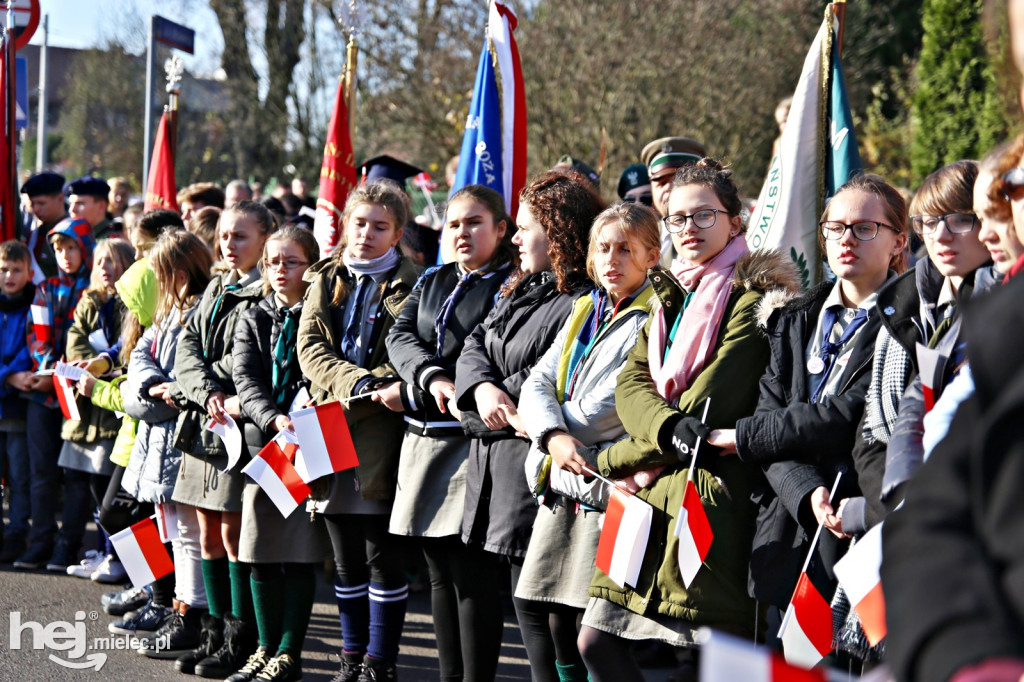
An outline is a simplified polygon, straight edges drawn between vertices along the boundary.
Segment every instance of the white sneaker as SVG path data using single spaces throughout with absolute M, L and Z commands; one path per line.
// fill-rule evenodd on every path
M 90 576 L 93 581 L 107 584 L 119 583 L 125 580 L 127 573 L 121 562 L 112 555 L 106 555 L 94 569 Z
M 104 557 L 100 551 L 94 550 L 88 550 L 85 554 L 85 558 L 78 563 L 67 567 L 66 571 L 68 575 L 80 578 L 89 579 L 95 570 L 102 564 Z

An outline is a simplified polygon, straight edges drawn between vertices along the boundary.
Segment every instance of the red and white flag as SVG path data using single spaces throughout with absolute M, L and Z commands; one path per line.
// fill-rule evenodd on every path
M 940 379 L 937 375 L 946 358 L 944 354 L 935 349 L 929 348 L 922 344 L 916 343 L 916 352 L 920 376 L 921 377 L 925 411 L 929 412 L 934 406 L 936 399 L 936 390 L 939 386 Z
M 885 604 L 880 575 L 880 569 L 882 561 L 882 523 L 870 530 L 850 548 L 846 556 L 835 564 L 835 573 L 851 604 L 858 616 L 869 644 L 873 647 L 885 637 L 887 630 L 885 615 Z
M 700 668 L 700 682 L 839 682 L 853 679 L 843 674 L 822 669 L 809 670 L 790 665 L 780 656 L 763 647 L 727 634 L 702 629 L 697 635 L 701 645 Z
M 653 514 L 652 507 L 635 496 L 613 487 L 605 513 L 597 550 L 596 566 L 620 587 L 636 585 L 649 536 Z
M 356 183 L 357 177 L 350 134 L 349 119 L 350 113 L 347 108 L 345 79 L 340 79 L 338 85 L 334 106 L 328 127 L 320 174 L 320 182 L 315 214 L 313 233 L 320 247 L 321 258 L 330 255 L 342 237 L 341 217 L 348 195 Z
M 302 479 L 293 464 L 299 448 L 295 436 L 287 431 L 282 431 L 261 450 L 241 471 L 253 479 L 268 496 L 286 519 L 292 514 L 302 501 L 310 495 L 310 489 Z
M 30 309 L 35 338 L 40 342 L 47 343 L 52 341 L 52 318 L 48 305 L 32 305 Z
M 69 379 L 54 374 L 53 379 L 55 393 L 64 417 L 69 420 L 76 421 L 81 421 L 81 415 L 78 407 L 73 388 L 72 383 Z
M 783 642 L 784 653 L 787 661 L 810 668 L 818 664 L 833 648 L 833 632 L 831 607 L 813 585 L 806 572 L 802 571 L 792 600 L 783 619 L 779 635 Z
M 119 558 L 134 586 L 138 589 L 174 572 L 174 564 L 161 539 L 159 530 L 153 516 L 149 517 L 110 537 Z
M 161 503 L 156 505 L 156 518 L 160 536 L 160 540 L 165 543 L 176 539 L 180 536 L 178 524 L 178 520 L 179 516 L 177 503 L 169 502 L 171 503 Z
M 165 209 L 177 212 L 179 208 L 177 204 L 177 191 L 175 177 L 175 163 L 171 148 L 170 131 L 171 124 L 168 120 L 168 115 L 165 111 L 161 116 L 154 140 L 154 145 L 147 180 L 147 185 L 144 200 L 144 211 L 149 211 L 155 209 Z
M 674 534 L 679 538 L 678 559 L 681 576 L 686 587 L 690 586 L 701 567 L 711 545 L 713 534 L 699 494 L 692 480 L 688 479 Z
M 300 449 L 295 458 L 295 468 L 303 481 L 307 483 L 326 475 L 358 466 L 358 460 L 341 403 L 336 401 L 331 403 L 303 409 L 290 413 L 291 418 Z

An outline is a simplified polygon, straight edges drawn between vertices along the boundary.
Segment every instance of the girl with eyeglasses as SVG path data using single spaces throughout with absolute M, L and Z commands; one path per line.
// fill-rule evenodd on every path
M 329 556 L 327 535 L 320 517 L 311 518 L 302 505 L 285 518 L 270 497 L 252 478 L 247 478 L 243 492 L 238 560 L 250 566 L 252 591 L 259 646 L 229 681 L 244 682 L 254 679 L 286 682 L 301 679 L 301 654 L 315 595 L 315 567 Z M 253 459 L 280 432 L 294 430 L 288 415 L 297 396 L 309 389 L 309 380 L 300 370 L 296 350 L 303 297 L 309 284 L 303 277 L 309 266 L 319 260 L 319 248 L 311 230 L 288 225 L 270 235 L 264 248 L 264 273 L 266 297 L 242 315 L 233 337 L 233 376 L 245 420 L 243 430 L 248 453 Z
M 461 540 L 467 486 L 466 481 L 470 444 L 462 425 L 456 399 L 456 364 L 468 337 L 496 305 L 501 288 L 519 259 L 507 234 L 511 225 L 501 195 L 482 185 L 470 185 L 454 193 L 448 203 L 443 230 L 451 240 L 454 261 L 427 271 L 417 284 L 387 338 L 387 351 L 403 386 L 401 406 L 405 409 L 406 429 L 398 468 L 397 491 L 388 530 L 393 534 L 417 538 L 426 559 L 431 586 L 431 600 L 441 680 L 491 680 L 496 672 L 500 632 L 493 616 L 475 605 L 494 604 L 498 572 L 490 568 L 488 556 L 478 546 L 467 547 Z
M 357 679 L 393 679 L 409 592 L 400 540 L 387 532 L 404 429 L 398 381 L 384 342 L 421 274 L 420 268 L 400 253 L 399 244 L 410 213 L 408 196 L 395 184 L 381 179 L 351 191 L 341 215 L 343 242 L 331 256 L 309 267 L 305 278 L 312 282 L 305 296 L 297 339 L 298 360 L 303 374 L 311 380 L 314 400 L 321 404 L 374 392 L 374 397 L 357 398 L 345 405 L 345 415 L 360 465 L 311 483 L 318 514 L 323 516 L 333 549 L 335 569 L 334 588 L 343 641 L 338 682 L 353 682 Z
M 874 341 L 880 325 L 877 302 L 881 286 L 905 269 L 907 207 L 900 193 L 876 175 L 858 175 L 842 186 L 827 206 L 820 223 L 819 243 L 837 280 L 823 282 L 770 316 L 767 325 L 772 355 L 762 382 L 756 413 L 738 420 L 735 430 L 713 431 L 709 442 L 722 448 L 722 456 L 763 468 L 767 481 L 754 495 L 759 507 L 750 566 L 752 593 L 757 600 L 779 610 L 770 614 L 768 632 L 774 634 L 779 626 L 774 617 L 786 609 L 801 571 L 801 566 L 820 522 L 828 532 L 822 534 L 808 572 L 813 583 L 826 599 L 831 598 L 835 585 L 832 568 L 841 551 L 839 541 L 845 536 L 837 501 L 859 494 L 851 455 L 870 377 Z M 844 472 L 837 494 L 830 502 L 829 493 L 838 472 Z
M 688 589 L 682 579 L 679 562 L 679 541 L 674 532 L 689 471 L 692 448 L 714 428 L 732 427 L 740 417 L 753 413 L 757 399 L 757 382 L 768 360 L 768 343 L 756 320 L 764 300 L 780 298 L 799 290 L 799 275 L 790 259 L 774 251 L 750 253 L 746 244 L 738 189 L 728 169 L 708 158 L 677 171 L 668 200 L 668 226 L 677 255 L 670 273 L 658 269 L 649 275 L 653 291 L 652 311 L 618 378 L 615 394 L 617 413 L 628 436 L 600 452 L 589 466 L 604 477 L 620 479 L 655 511 L 637 583 L 633 587 L 620 585 L 600 571 L 593 572 L 578 645 L 593 681 L 643 679 L 628 647 L 631 640 L 656 640 L 687 649 L 688 675 L 696 675 L 696 630 L 705 624 L 752 639 L 758 610 L 747 592 L 747 570 L 755 510 L 749 496 L 760 479 L 760 471 L 734 458 L 720 458 L 705 443 L 692 475 L 715 537 L 702 569 Z M 705 425 L 701 420 L 706 400 L 711 399 Z

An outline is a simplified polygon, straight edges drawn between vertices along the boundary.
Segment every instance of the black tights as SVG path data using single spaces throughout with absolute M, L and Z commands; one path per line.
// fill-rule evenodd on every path
M 495 679 L 503 629 L 503 614 L 498 585 L 499 565 L 497 557 L 478 548 L 466 547 L 456 535 L 442 538 L 421 538 L 431 584 L 431 601 L 442 681 L 478 682 Z
M 587 626 L 583 626 L 578 639 L 579 650 L 590 674 L 591 682 L 618 682 L 622 680 L 643 680 L 643 674 L 630 653 L 630 641 Z
M 522 637 L 530 664 L 533 682 L 560 682 L 555 662 L 564 665 L 583 664 L 577 645 L 577 638 L 584 611 L 572 607 L 551 602 L 543 602 L 512 597 Z M 514 596 L 522 566 L 522 559 L 511 559 L 512 592 Z

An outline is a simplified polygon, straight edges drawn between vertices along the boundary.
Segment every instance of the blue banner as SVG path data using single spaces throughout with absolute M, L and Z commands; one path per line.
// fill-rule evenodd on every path
M 829 107 L 829 137 L 830 143 L 826 168 L 827 173 L 826 198 L 832 197 L 837 191 L 851 176 L 861 172 L 863 168 L 858 148 L 838 47 L 833 38 L 831 61 L 831 83 Z
M 497 79 L 488 44 L 486 40 L 480 59 L 470 108 L 460 154 L 460 158 L 453 191 L 472 184 L 484 185 L 504 195 L 502 152 L 502 116 Z

